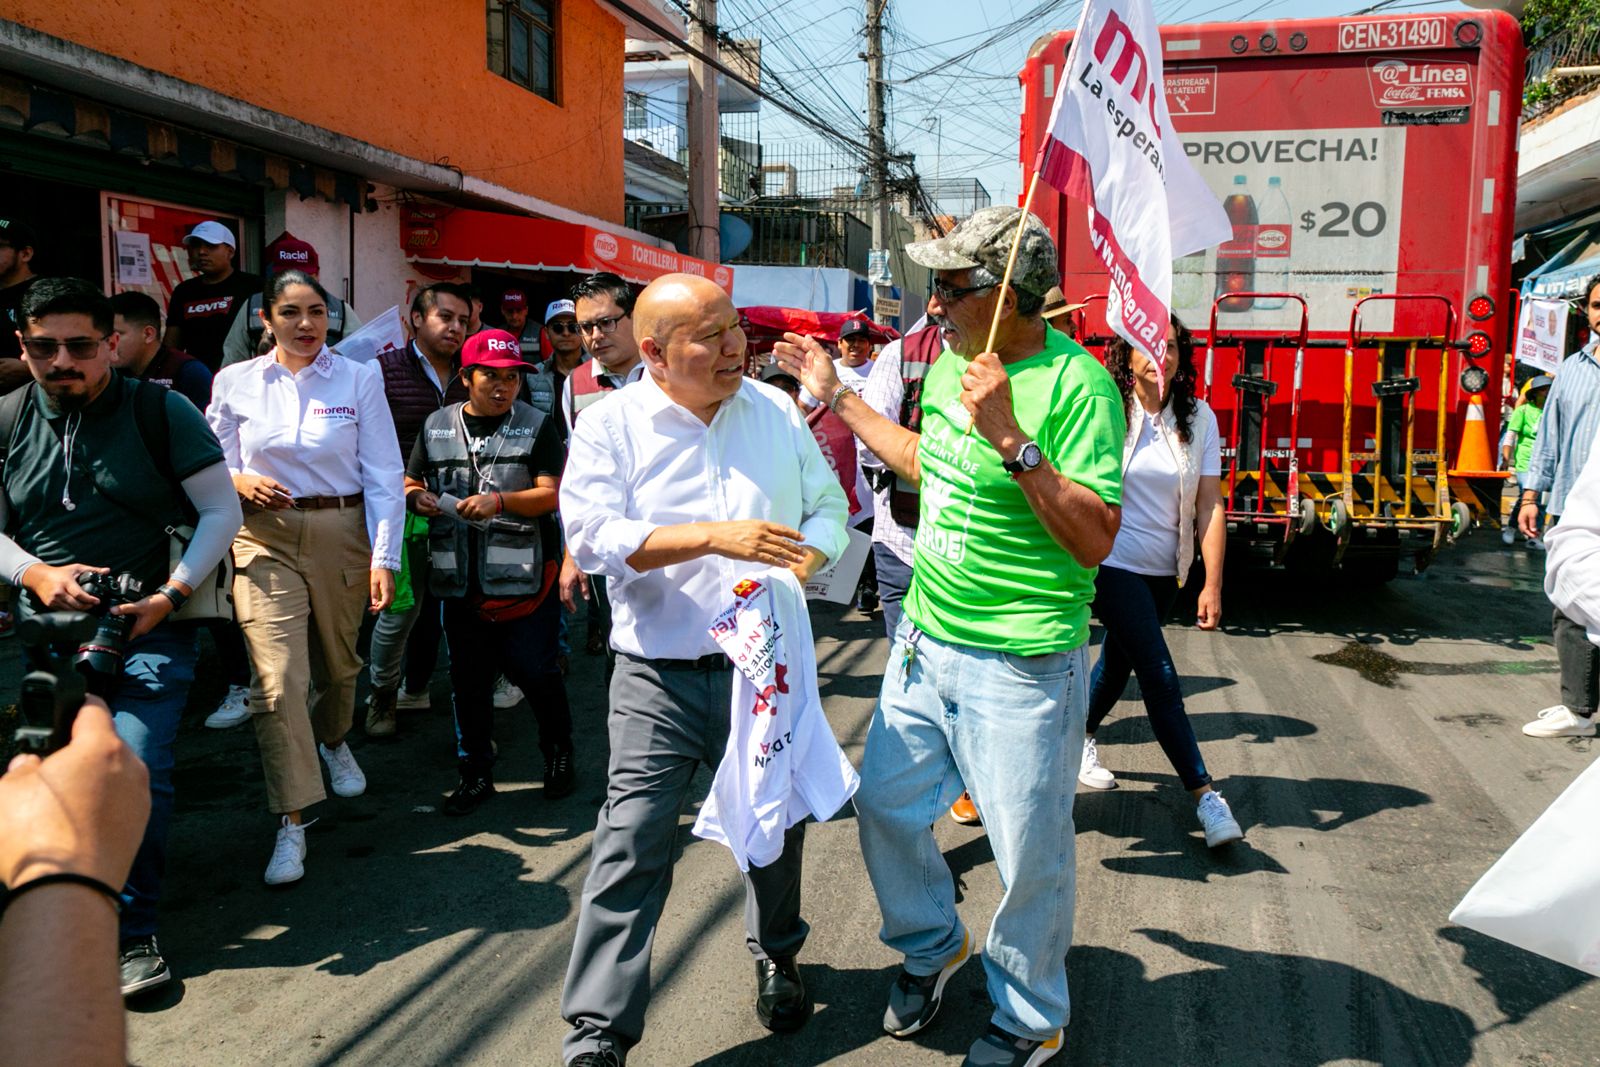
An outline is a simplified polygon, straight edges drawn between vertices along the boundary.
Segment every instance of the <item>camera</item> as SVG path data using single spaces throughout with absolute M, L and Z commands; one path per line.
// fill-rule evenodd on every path
M 18 708 L 23 724 L 15 733 L 16 746 L 23 751 L 47 754 L 60 748 L 69 741 L 73 721 L 84 700 L 86 688 L 84 675 L 70 666 L 80 647 L 96 631 L 96 618 L 81 612 L 53 612 L 24 618 L 18 623 L 17 632 L 25 648 L 30 671 L 24 678 Z
M 112 615 L 111 608 L 137 601 L 142 597 L 142 584 L 128 573 L 114 575 L 89 572 L 79 576 L 78 583 L 85 593 L 98 599 L 99 603 L 90 613 L 98 620 L 92 636 L 79 647 L 72 664 L 88 681 L 90 691 L 105 697 L 121 674 L 129 633 L 135 620 L 132 615 Z

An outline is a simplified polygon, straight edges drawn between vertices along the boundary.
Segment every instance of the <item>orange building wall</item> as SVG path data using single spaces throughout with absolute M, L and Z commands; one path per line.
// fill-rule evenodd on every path
M 488 71 L 483 0 L 386 0 L 375 4 L 286 5 L 250 0 L 71 0 L 6 0 L 4 17 L 32 28 L 417 159 L 455 166 L 470 175 L 607 220 L 621 222 L 623 202 L 622 127 L 624 30 L 620 22 L 590 0 L 558 0 L 557 105 Z

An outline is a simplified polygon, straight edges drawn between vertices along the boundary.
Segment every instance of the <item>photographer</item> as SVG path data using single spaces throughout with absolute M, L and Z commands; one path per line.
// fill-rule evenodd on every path
M 129 902 L 121 917 L 121 975 L 124 995 L 152 988 L 171 979 L 154 937 L 173 796 L 173 746 L 195 668 L 198 647 L 192 625 L 163 623 L 187 598 L 196 582 L 217 566 L 239 526 L 242 514 L 219 445 L 197 410 L 181 395 L 124 377 L 112 368 L 118 339 L 111 302 L 92 285 L 77 279 L 39 278 L 22 294 L 17 335 L 35 384 L 0 401 L 0 576 L 27 591 L 22 612 L 68 610 L 131 618 L 120 677 L 91 677 L 91 689 L 109 702 L 117 731 L 150 770 L 151 814 L 124 892 Z M 175 570 L 170 568 L 168 527 L 184 523 L 185 504 L 198 516 L 194 535 Z M 110 604 L 84 587 L 120 591 L 125 602 Z
M 0 906 L 0 1033 L 36 1067 L 126 1064 L 123 1012 L 112 968 L 117 929 L 115 889 L 127 874 L 149 814 L 149 785 L 145 767 L 115 732 L 111 717 L 101 702 L 92 699 L 77 713 L 69 745 L 42 761 L 35 755 L 16 756 L 0 783 L 0 879 L 8 888 Z

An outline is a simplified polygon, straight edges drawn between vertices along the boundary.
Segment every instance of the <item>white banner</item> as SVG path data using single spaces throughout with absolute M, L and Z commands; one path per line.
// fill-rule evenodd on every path
M 1089 204 L 1090 240 L 1109 273 L 1107 323 L 1120 335 L 1159 361 L 1164 361 L 1174 259 L 1230 239 L 1233 231 L 1227 213 L 1190 163 L 1171 122 L 1163 87 L 1162 52 L 1158 23 L 1149 0 L 1088 0 L 1084 7 L 1036 166 L 1042 181 Z
M 1538 368 L 1547 373 L 1555 372 L 1564 355 L 1569 305 L 1564 301 L 1530 300 L 1523 302 L 1519 318 L 1515 354 L 1518 361 Z

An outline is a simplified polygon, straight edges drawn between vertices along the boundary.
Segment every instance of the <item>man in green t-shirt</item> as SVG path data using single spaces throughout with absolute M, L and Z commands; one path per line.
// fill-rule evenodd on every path
M 1536 440 L 1545 402 L 1554 380 L 1548 375 L 1540 375 L 1528 381 L 1522 403 L 1517 406 L 1507 421 L 1502 447 L 1502 460 L 1506 467 L 1519 475 L 1527 471 Z M 1502 532 L 1503 544 L 1514 544 L 1516 529 L 1515 503 L 1511 520 L 1504 524 Z M 1531 548 L 1541 547 L 1538 539 L 1529 537 L 1526 544 Z M 1537 520 L 1539 526 L 1543 525 L 1544 516 L 1541 504 Z
M 940 323 L 949 355 L 933 363 L 924 381 L 920 435 L 880 416 L 838 379 L 819 344 L 792 334 L 776 348 L 777 359 L 840 415 L 865 446 L 921 493 L 912 582 L 869 732 L 856 802 L 864 857 L 883 915 L 882 939 L 906 959 L 889 997 L 883 1026 L 895 1037 L 908 1037 L 932 1021 L 948 978 L 971 955 L 970 939 L 956 912 L 953 880 L 929 828 L 965 787 L 984 820 L 1006 894 L 992 921 L 983 957 L 995 1013 L 965 1060 L 970 1067 L 1042 1063 L 1060 1049 L 1069 1015 L 1065 960 L 1070 943 L 1075 889 L 1073 798 L 1087 704 L 1085 646 L 1095 569 L 1110 549 L 1119 525 L 1124 416 L 1118 389 L 1099 362 L 1040 317 L 1045 293 L 1059 282 L 1056 247 L 1041 223 L 1012 206 L 980 210 L 947 237 L 910 246 L 907 255 L 936 272 L 929 319 Z M 999 284 L 1019 221 L 1024 231 L 1012 284 Z M 997 304 L 1001 321 L 991 351 L 984 350 Z

